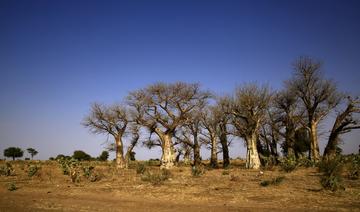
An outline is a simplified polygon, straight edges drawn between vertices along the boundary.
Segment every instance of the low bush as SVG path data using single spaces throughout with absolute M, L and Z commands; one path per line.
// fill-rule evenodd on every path
M 360 175 L 360 155 L 352 155 L 351 157 L 350 155 L 347 161 L 347 177 L 352 180 L 354 180 L 359 179 Z
M 144 164 L 140 163 L 138 163 L 136 167 L 136 173 L 139 174 L 143 174 L 146 170 L 146 166 Z
M 38 171 L 38 170 L 41 168 L 35 165 L 30 165 L 27 172 L 29 177 L 31 177 L 35 175 Z
M 285 159 L 284 157 L 280 163 L 280 166 L 282 170 L 286 172 L 290 172 L 294 171 L 297 167 L 297 162 L 295 157 L 286 157 Z
M 14 191 L 18 189 L 18 187 L 14 184 L 16 183 L 11 183 L 9 184 L 7 189 L 10 191 Z
M 344 190 L 344 187 L 342 183 L 342 176 L 341 176 L 343 168 L 343 165 L 341 161 L 341 158 L 337 157 L 338 158 L 328 159 L 323 159 L 318 165 L 319 171 L 323 173 L 323 174 L 320 179 L 320 182 L 323 188 L 328 190 L 335 191 L 339 190 L 340 189 Z
M 229 175 L 231 173 L 227 170 L 224 170 L 222 173 L 222 175 Z
M 5 165 L 0 166 L 0 175 L 5 176 L 9 176 L 14 175 L 14 170 L 11 164 L 7 162 Z
M 101 178 L 99 174 L 94 171 L 95 166 L 86 166 L 82 167 L 83 170 L 83 174 L 86 178 L 87 179 L 91 182 L 99 181 Z
M 203 175 L 204 173 L 205 175 L 205 168 L 202 166 L 192 166 L 192 176 L 195 177 L 199 177 Z
M 284 176 L 280 176 L 275 178 L 274 178 L 270 180 L 264 180 L 259 184 L 264 187 L 271 185 L 279 185 L 285 178 Z
M 149 182 L 153 185 L 159 185 L 163 184 L 163 182 L 169 179 L 171 175 L 171 172 L 169 170 L 163 169 L 159 171 L 161 172 L 155 173 L 153 173 L 149 171 L 145 171 L 141 177 L 141 180 L 144 181 Z

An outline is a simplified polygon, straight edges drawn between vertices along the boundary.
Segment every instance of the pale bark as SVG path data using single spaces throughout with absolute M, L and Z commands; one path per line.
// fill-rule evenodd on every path
M 217 135 L 213 134 L 210 136 L 211 140 L 211 154 L 210 163 L 211 167 L 216 168 L 218 166 L 217 155 L 217 141 L 216 136 Z
M 257 136 L 253 134 L 251 137 L 247 137 L 246 139 L 247 145 L 247 153 L 246 168 L 253 169 L 259 169 L 261 165 L 258 152 L 256 142 L 257 144 Z
M 122 141 L 121 136 L 117 136 L 115 139 L 116 146 L 115 144 L 116 152 L 116 166 L 119 170 L 120 169 L 126 168 L 126 162 L 124 158 L 123 148 L 123 144 Z
M 318 143 L 317 130 L 317 122 L 313 121 L 309 124 L 310 126 L 310 159 L 317 162 L 318 161 L 320 160 L 320 155 Z
M 162 151 L 161 164 L 160 168 L 163 169 L 169 169 L 173 167 L 174 167 L 175 159 L 175 155 L 174 150 L 172 144 L 172 136 L 168 134 L 165 134 L 161 136 L 162 144 Z

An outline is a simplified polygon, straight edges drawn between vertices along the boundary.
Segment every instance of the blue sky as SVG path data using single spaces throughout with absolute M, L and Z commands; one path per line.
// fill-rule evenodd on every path
M 51 1 L 39 0 L 33 1 L 1 0 L 0 8 L 0 151 L 10 146 L 33 147 L 39 151 L 38 158 L 44 159 L 59 154 L 71 154 L 74 150 L 81 149 L 96 157 L 103 149 L 106 136 L 92 135 L 79 124 L 89 110 L 90 103 L 96 101 L 106 103 L 119 102 L 131 91 L 159 81 L 170 82 L 179 81 L 200 82 L 204 89 L 209 89 L 220 94 L 232 92 L 235 86 L 247 82 L 269 83 L 275 90 L 281 88 L 282 82 L 291 76 L 291 62 L 301 55 L 308 55 L 324 61 L 324 74 L 337 82 L 340 90 L 359 96 L 360 70 L 360 3 L 356 1 L 225 1 L 207 1 L 203 0 L 187 1 L 92 1 Z M 344 138 L 346 142 L 343 148 L 346 153 L 357 152 L 359 143 L 360 132 L 354 132 Z M 156 149 L 149 151 L 144 148 L 138 148 L 138 158 L 160 157 L 160 150 Z M 232 157 L 243 156 L 243 144 L 238 141 L 231 150 Z M 330 120 L 322 127 L 324 132 L 328 131 Z M 325 145 L 326 133 L 322 139 L 321 146 Z

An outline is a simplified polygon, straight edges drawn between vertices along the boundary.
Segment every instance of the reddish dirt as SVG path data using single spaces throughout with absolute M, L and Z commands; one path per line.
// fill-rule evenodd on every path
M 56 162 L 36 162 L 41 168 L 35 176 L 27 177 L 27 162 L 18 161 L 12 163 L 15 168 L 15 176 L 0 176 L 0 211 L 133 211 L 256 211 L 260 210 L 293 211 L 315 210 L 328 211 L 360 211 L 360 180 L 344 180 L 345 191 L 331 192 L 322 189 L 319 182 L 320 173 L 314 168 L 300 168 L 289 174 L 278 170 L 266 171 L 260 176 L 259 171 L 247 170 L 237 166 L 227 170 L 219 169 L 207 170 L 205 174 L 199 177 L 192 177 L 190 167 L 182 167 L 171 169 L 171 178 L 160 185 L 155 185 L 141 180 L 141 176 L 137 174 L 135 169 L 124 170 L 119 173 L 115 172 L 112 165 L 105 163 L 97 163 L 95 171 L 102 175 L 101 181 L 91 182 L 82 177 L 79 183 L 72 183 L 69 176 L 64 176 Z M 280 176 L 285 176 L 284 181 L 278 185 L 272 185 L 265 187 L 260 186 L 260 182 L 274 178 Z M 8 191 L 9 183 L 13 183 L 19 188 L 14 191 Z M 155 170 L 159 167 L 150 167 L 149 169 Z M 1 161 L 0 166 L 5 164 Z

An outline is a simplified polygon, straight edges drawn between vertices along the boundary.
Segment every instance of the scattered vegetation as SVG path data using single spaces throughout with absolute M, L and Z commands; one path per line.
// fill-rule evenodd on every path
M 340 189 L 344 190 L 342 175 L 343 165 L 340 157 L 338 157 L 331 159 L 327 159 L 325 158 L 319 163 L 318 168 L 319 166 L 319 171 L 323 173 L 323 176 L 321 176 L 320 182 L 323 188 L 328 190 L 335 191 L 339 190 Z
M 153 185 L 159 185 L 163 184 L 163 182 L 167 180 L 171 177 L 171 173 L 169 170 L 165 169 L 162 169 L 158 172 L 156 172 L 154 173 L 150 171 L 146 171 L 142 174 L 141 179 L 142 181 L 149 182 Z
M 13 182 L 9 184 L 7 189 L 10 191 L 14 191 L 18 189 L 18 188 L 15 183 L 13 183 Z
M 34 165 L 30 165 L 28 169 L 28 176 L 31 177 L 35 175 L 38 171 L 40 168 L 39 166 Z
M 138 163 L 136 167 L 136 173 L 139 174 L 144 174 L 144 173 L 146 170 L 146 166 L 143 164 L 142 163 Z
M 359 179 L 360 173 L 360 155 L 358 154 L 359 155 L 354 155 L 349 157 L 347 165 L 347 177 L 352 180 L 354 180 Z
M 298 165 L 295 157 L 286 157 L 280 162 L 280 166 L 282 170 L 286 172 L 290 172 L 294 171 L 297 167 Z
M 7 162 L 5 165 L 0 166 L 0 175 L 3 176 L 10 176 L 14 174 L 14 170 L 11 164 Z
M 206 172 L 204 167 L 200 165 L 201 166 L 192 166 L 191 172 L 192 170 L 192 176 L 195 177 L 199 177 L 205 174 L 205 172 Z
M 270 180 L 264 180 L 260 182 L 260 185 L 264 187 L 271 185 L 275 185 L 275 186 L 280 184 L 281 183 L 282 183 L 285 178 L 284 176 L 280 176 L 275 178 L 274 178 Z

